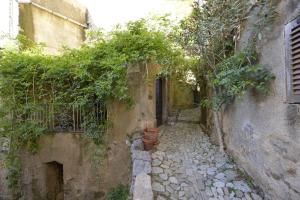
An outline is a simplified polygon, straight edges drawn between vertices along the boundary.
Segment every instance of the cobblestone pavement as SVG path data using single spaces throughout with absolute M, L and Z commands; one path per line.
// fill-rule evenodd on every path
M 201 130 L 199 124 L 189 123 L 179 123 L 162 126 L 160 130 L 161 134 L 157 148 L 152 154 L 152 186 L 156 200 L 170 199 L 206 200 L 220 200 L 224 199 L 241 200 L 261 200 L 262 198 L 258 195 L 256 190 L 250 187 L 245 176 L 243 176 L 236 166 L 227 155 L 222 155 L 216 146 L 211 144 L 208 137 Z

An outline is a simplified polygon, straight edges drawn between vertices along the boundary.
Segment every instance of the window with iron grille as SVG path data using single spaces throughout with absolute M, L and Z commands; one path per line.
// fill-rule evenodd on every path
M 62 104 L 48 105 L 46 104 L 36 105 L 35 110 L 30 112 L 25 115 L 22 115 L 23 120 L 31 120 L 37 122 L 47 128 L 48 131 L 53 132 L 85 132 L 85 127 L 86 119 L 92 117 L 93 122 L 99 125 L 104 125 L 107 120 L 107 113 L 106 106 L 103 102 L 95 102 L 93 109 L 88 111 L 84 109 L 80 106 L 71 105 L 67 104 Z
M 300 16 L 294 20 L 288 23 L 285 28 L 286 51 L 286 65 L 287 85 L 287 99 L 289 103 L 300 103 Z

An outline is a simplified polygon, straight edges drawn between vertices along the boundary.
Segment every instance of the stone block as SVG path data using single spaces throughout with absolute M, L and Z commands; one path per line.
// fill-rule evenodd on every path
M 144 173 L 149 174 L 151 173 L 151 166 L 150 162 L 145 161 L 141 160 L 134 160 L 133 165 L 133 176 L 136 176 L 140 174 L 140 173 Z
M 151 183 L 151 177 L 145 173 L 140 173 L 136 178 L 134 188 L 133 196 L 133 200 L 153 200 L 153 193 Z

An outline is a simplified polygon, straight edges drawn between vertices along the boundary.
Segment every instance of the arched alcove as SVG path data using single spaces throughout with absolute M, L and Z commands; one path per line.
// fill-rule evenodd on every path
M 63 168 L 63 164 L 61 164 L 55 161 L 51 162 L 45 163 L 46 167 L 46 184 L 47 200 L 63 200 L 64 198 L 64 184 L 63 173 L 64 175 Z

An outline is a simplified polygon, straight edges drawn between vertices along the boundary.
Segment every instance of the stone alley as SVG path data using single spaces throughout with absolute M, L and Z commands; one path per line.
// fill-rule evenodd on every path
M 205 199 L 216 200 L 228 199 L 243 200 L 258 200 L 262 199 L 257 189 L 253 188 L 252 183 L 243 174 L 232 161 L 229 156 L 221 154 L 216 146 L 210 143 L 208 136 L 204 134 L 199 125 L 194 123 L 189 123 L 179 122 L 172 125 L 167 125 L 162 127 L 160 141 L 156 151 L 152 155 L 152 186 L 156 200 L 172 199 L 207 200 Z
M 0 0 L 0 200 L 253 200 L 300 200 L 300 0 L 131 0 L 103 1 L 81 0 Z

